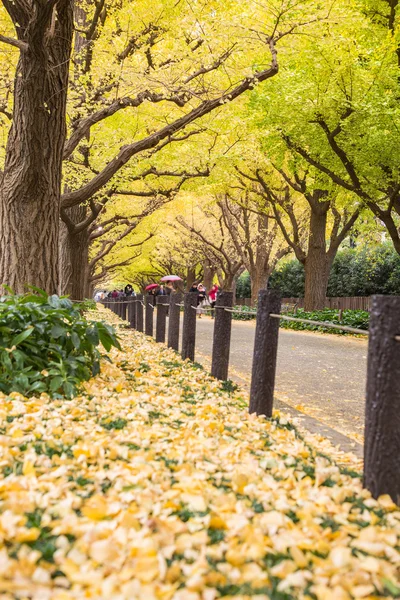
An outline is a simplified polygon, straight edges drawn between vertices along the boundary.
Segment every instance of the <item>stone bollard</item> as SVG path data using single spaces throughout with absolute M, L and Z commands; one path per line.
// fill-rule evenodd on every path
M 135 329 L 136 327 L 136 297 L 132 296 L 128 298 L 127 313 L 127 317 L 129 322 L 130 328 Z
M 149 336 L 153 336 L 153 328 L 154 306 L 154 296 L 150 295 L 145 295 L 145 333 Z
M 400 335 L 400 296 L 373 296 L 371 303 L 368 352 L 365 427 L 364 458 L 364 485 L 371 493 L 374 498 L 388 493 L 396 504 L 400 504 L 400 396 L 399 392 L 400 378 L 400 341 L 395 338 Z
M 254 347 L 249 412 L 272 417 L 274 391 L 276 367 L 279 329 L 279 319 L 270 317 L 270 314 L 280 314 L 281 302 L 280 294 L 275 290 L 270 290 L 262 289 L 259 294 Z
M 212 359 L 211 374 L 215 377 L 221 380 L 227 380 L 228 376 L 232 317 L 232 313 L 224 310 L 224 308 L 232 308 L 233 298 L 233 292 L 221 291 L 217 297 L 215 308 L 215 315 L 213 341 Z
M 137 302 L 136 303 L 136 327 L 137 331 L 142 332 L 143 332 L 143 303 L 142 305 L 143 299 L 143 294 L 138 294 L 136 297 Z
M 195 351 L 196 325 L 196 318 L 197 296 L 198 296 L 197 292 L 189 292 L 184 294 L 184 314 L 183 325 L 182 348 L 182 358 L 194 361 Z
M 180 321 L 180 308 L 179 304 L 181 304 L 183 299 L 182 293 L 172 293 L 170 296 L 169 317 L 168 332 L 168 347 L 169 347 L 177 351 L 179 350 L 179 343 Z
M 166 319 L 168 310 L 169 300 L 169 296 L 157 296 L 156 301 L 157 312 L 156 319 L 156 342 L 165 343 L 166 331 Z

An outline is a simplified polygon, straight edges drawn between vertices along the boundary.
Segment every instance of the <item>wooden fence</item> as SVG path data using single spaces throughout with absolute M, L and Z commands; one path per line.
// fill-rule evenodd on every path
M 326 327 L 365 334 L 369 337 L 368 352 L 364 456 L 364 485 L 375 498 L 382 494 L 389 494 L 395 503 L 400 504 L 400 395 L 398 390 L 400 382 L 400 296 L 372 296 L 369 331 L 362 331 L 346 326 L 321 322 Z M 144 304 L 142 295 L 133 298 L 104 300 L 103 304 L 114 311 L 121 319 L 128 320 L 132 328 L 143 331 L 145 310 L 146 333 L 153 336 L 153 315 L 156 308 L 156 341 L 165 342 L 167 329 L 167 314 L 169 310 L 168 335 L 168 346 L 178 351 L 180 335 L 180 309 L 184 308 L 181 354 L 184 359 L 195 359 L 197 293 L 186 293 L 181 303 L 182 295 L 174 294 L 169 297 L 158 297 L 156 307 L 146 299 Z M 304 322 L 315 322 L 281 313 L 282 300 L 276 290 L 261 290 L 258 301 L 250 394 L 249 412 L 272 417 L 280 319 Z M 232 313 L 236 311 L 232 308 L 233 294 L 223 291 L 218 295 L 215 312 L 211 374 L 221 380 L 228 378 Z
M 325 299 L 325 307 L 328 308 L 342 310 L 348 309 L 355 310 L 363 310 L 368 311 L 370 310 L 371 298 L 370 296 L 365 297 L 359 296 L 361 297 L 330 297 Z M 304 298 L 291 297 L 289 298 L 282 298 L 282 304 L 296 305 L 299 309 L 304 307 Z M 237 298 L 236 303 L 237 305 L 246 306 L 251 306 L 251 298 Z

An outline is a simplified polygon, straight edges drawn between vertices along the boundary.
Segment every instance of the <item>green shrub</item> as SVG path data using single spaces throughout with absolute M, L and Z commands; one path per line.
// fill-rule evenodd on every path
M 46 392 L 55 397 L 65 396 L 70 397 L 76 394 L 79 384 L 99 372 L 101 354 L 98 347 L 100 343 L 108 352 L 113 345 L 119 348 L 119 343 L 112 327 L 100 322 L 89 321 L 83 316 L 81 304 L 74 304 L 66 298 L 54 295 L 49 296 L 44 292 L 35 288 L 35 294 L 16 295 L 12 294 L 0 297 L 0 391 L 7 393 L 15 391 L 25 395 Z
M 302 309 L 298 309 L 296 313 L 292 311 L 284 314 L 290 316 L 318 321 L 326 321 L 336 324 L 348 326 L 363 330 L 367 330 L 369 325 L 369 313 L 361 310 L 344 310 L 342 314 L 342 320 L 339 319 L 339 310 L 327 309 L 319 311 L 307 312 Z M 319 331 L 327 333 L 333 333 L 346 334 L 347 332 L 329 328 L 322 326 L 312 325 L 304 323 L 292 321 L 288 321 L 280 320 L 280 327 L 283 328 L 297 330 L 304 330 Z M 251 320 L 256 318 L 256 307 L 238 306 L 233 307 L 239 312 L 232 313 L 233 319 L 238 320 Z
M 256 307 L 241 306 L 237 305 L 233 307 L 236 312 L 232 313 L 232 316 L 234 320 L 240 320 L 245 321 L 255 319 L 256 317 L 255 310 L 256 312 Z
M 294 317 L 320 321 L 325 321 L 340 325 L 348 326 L 362 330 L 368 330 L 369 322 L 369 313 L 361 310 L 343 310 L 342 316 L 342 320 L 339 319 L 339 310 L 327 309 L 319 311 L 306 312 L 302 309 L 298 309 L 296 313 L 290 312 L 286 315 Z M 280 327 L 288 329 L 299 330 L 305 330 L 318 331 L 326 333 L 346 334 L 347 332 L 315 325 L 298 322 L 280 320 Z

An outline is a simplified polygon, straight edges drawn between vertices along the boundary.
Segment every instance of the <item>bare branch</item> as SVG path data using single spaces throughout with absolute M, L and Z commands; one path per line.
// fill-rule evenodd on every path
M 0 34 L 0 42 L 2 42 L 13 46 L 19 49 L 20 51 L 25 52 L 28 50 L 28 45 L 27 43 L 20 40 L 8 37 Z

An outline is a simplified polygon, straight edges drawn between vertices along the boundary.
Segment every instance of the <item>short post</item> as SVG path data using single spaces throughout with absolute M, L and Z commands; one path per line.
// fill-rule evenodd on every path
M 343 321 L 343 309 L 341 308 L 339 309 L 338 318 L 340 323 L 344 322 Z
M 197 292 L 189 292 L 184 294 L 184 311 L 183 326 L 182 347 L 182 351 L 181 355 L 184 360 L 187 359 L 194 361 L 195 349 L 196 327 L 196 310 L 192 309 L 197 307 Z
M 272 417 L 274 389 L 276 368 L 279 330 L 279 319 L 270 317 L 270 314 L 280 314 L 281 304 L 281 298 L 278 290 L 268 289 L 263 289 L 259 293 L 255 337 L 252 368 L 252 378 L 251 383 L 249 412 Z
M 153 336 L 153 318 L 154 312 L 153 295 L 146 295 L 145 298 L 145 333 L 149 336 Z
M 138 294 L 136 297 L 137 302 L 136 303 L 136 327 L 137 331 L 142 332 L 143 332 L 143 303 L 142 305 L 143 299 L 143 294 Z
M 180 314 L 180 308 L 179 304 L 183 303 L 182 302 L 183 296 L 181 293 L 171 293 L 170 298 L 169 316 L 168 335 L 168 347 L 178 351 L 179 347 Z
M 112 300 L 111 308 L 114 313 L 117 314 L 117 308 L 116 299 L 114 298 L 110 299 Z
M 130 326 L 130 328 L 135 329 L 136 327 L 136 299 L 134 296 L 130 296 L 128 300 L 128 319 Z
M 374 498 L 388 493 L 396 504 L 400 504 L 400 396 L 399 392 L 400 376 L 400 342 L 394 338 L 400 334 L 400 296 L 379 296 L 372 296 L 370 317 L 367 371 L 364 458 L 364 485 L 371 493 Z
M 211 375 L 221 380 L 227 380 L 228 376 L 232 318 L 232 313 L 223 309 L 227 308 L 231 310 L 233 301 L 233 292 L 221 291 L 218 295 L 216 300 L 215 311 L 212 358 Z
M 157 310 L 156 321 L 156 342 L 165 343 L 166 331 L 166 319 L 168 310 L 169 298 L 168 296 L 157 296 L 156 301 Z
M 127 298 L 123 297 L 120 300 L 121 304 L 120 305 L 120 316 L 122 320 L 126 321 L 127 319 Z

